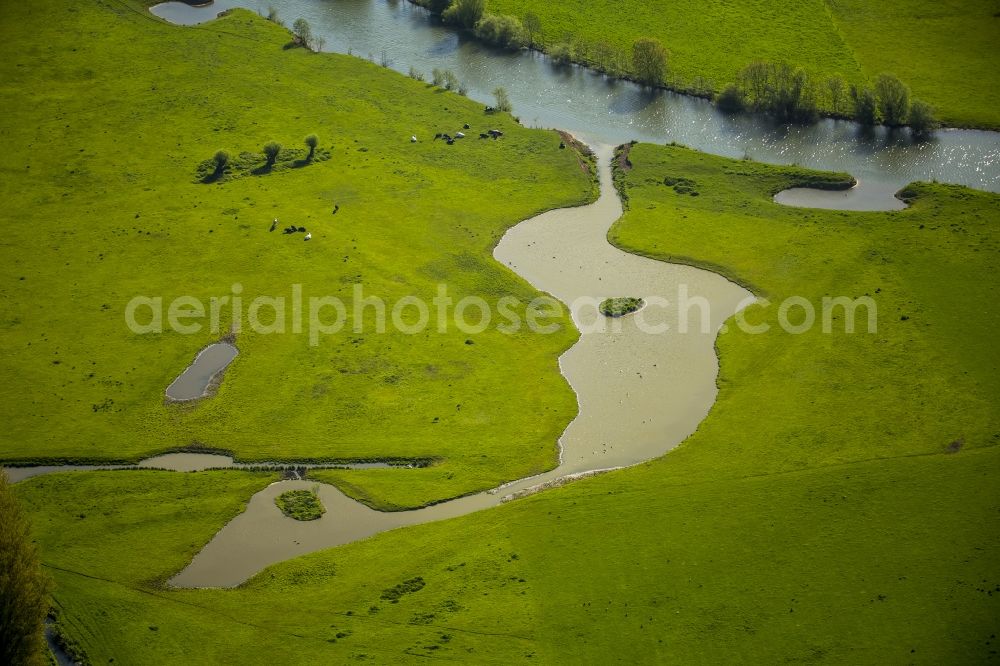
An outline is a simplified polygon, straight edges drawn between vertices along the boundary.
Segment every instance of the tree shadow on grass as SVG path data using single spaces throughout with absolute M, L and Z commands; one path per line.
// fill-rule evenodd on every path
M 225 170 L 214 170 L 201 178 L 199 182 L 206 184 L 212 184 L 218 182 L 224 178 L 225 174 Z

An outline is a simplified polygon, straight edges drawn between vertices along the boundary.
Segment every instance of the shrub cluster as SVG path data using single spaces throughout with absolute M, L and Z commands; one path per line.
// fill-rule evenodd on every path
M 932 131 L 937 125 L 931 107 L 920 100 L 911 100 L 910 89 L 892 74 L 882 74 L 877 78 L 873 87 L 847 86 L 840 76 L 829 77 L 822 85 L 817 84 L 804 70 L 785 63 L 758 61 L 747 66 L 739 74 L 736 82 L 725 87 L 714 99 L 719 110 L 729 113 L 751 110 L 770 114 L 782 122 L 808 123 L 819 119 L 820 94 L 825 93 L 829 108 L 835 114 L 851 115 L 863 125 L 874 125 L 881 122 L 891 126 L 909 125 L 917 135 Z M 850 109 L 844 109 L 849 98 Z
M 909 88 L 894 75 L 883 72 L 876 80 L 873 88 L 851 86 L 850 96 L 854 106 L 854 116 L 860 122 L 867 125 L 874 125 L 880 122 L 890 126 L 909 125 L 915 134 L 920 135 L 926 134 L 936 128 L 938 124 L 929 105 L 919 99 L 912 99 Z
M 454 24 L 466 29 L 474 29 L 476 25 L 483 17 L 485 13 L 485 0 L 454 0 L 446 9 L 441 12 L 442 20 L 447 23 Z
M 462 88 L 460 81 L 454 73 L 449 70 L 443 70 L 436 68 L 432 71 L 432 85 L 443 88 L 447 90 L 458 90 Z
M 293 490 L 284 492 L 274 499 L 279 509 L 287 516 L 296 520 L 307 521 L 319 519 L 326 512 L 318 496 L 318 485 L 311 490 Z
M 306 166 L 314 161 L 321 161 L 330 158 L 330 151 L 323 149 L 317 150 L 320 142 L 316 134 L 309 134 L 303 141 L 308 151 L 283 148 L 281 144 L 275 141 L 270 141 L 264 144 L 261 153 L 241 152 L 234 159 L 227 150 L 218 150 L 210 160 L 206 160 L 197 165 L 196 182 L 209 183 L 219 182 L 225 179 L 236 178 L 248 173 L 260 174 L 267 173 L 278 167 L 282 168 Z M 262 157 L 265 164 L 260 164 Z
M 380 598 L 391 603 L 398 603 L 401 598 L 405 595 L 414 593 L 422 589 L 426 584 L 422 577 L 418 576 L 402 582 L 391 588 L 387 588 L 382 591 Z
M 621 317 L 639 310 L 644 304 L 643 299 L 635 297 L 620 297 L 605 299 L 599 306 L 600 312 L 607 317 L 614 318 Z
M 805 71 L 787 64 L 757 61 L 744 68 L 739 74 L 736 82 L 726 87 L 716 100 L 719 107 L 728 112 L 734 112 L 746 109 L 770 114 L 783 122 L 813 122 L 818 116 L 816 85 Z
M 521 49 L 529 44 L 529 34 L 519 19 L 513 16 L 503 15 L 486 14 L 475 25 L 474 34 L 485 42 L 506 48 L 515 49 Z

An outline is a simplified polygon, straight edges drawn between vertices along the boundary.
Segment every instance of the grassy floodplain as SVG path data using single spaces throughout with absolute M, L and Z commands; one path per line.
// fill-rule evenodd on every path
M 678 663 L 821 661 L 832 663 L 976 663 L 995 656 L 1000 597 L 997 475 L 1000 471 L 1000 416 L 989 400 L 997 394 L 996 312 L 983 306 L 996 288 L 998 195 L 924 183 L 906 188 L 911 208 L 889 214 L 790 209 L 771 202 L 774 191 L 808 182 L 837 182 L 843 177 L 713 157 L 679 147 L 632 146 L 629 170 L 617 173 L 630 208 L 611 233 L 618 246 L 667 260 L 713 266 L 776 303 L 788 295 L 873 294 L 879 309 L 877 334 L 745 334 L 735 327 L 720 337 L 721 371 L 719 400 L 700 430 L 672 454 L 638 467 L 594 477 L 452 521 L 416 526 L 274 566 L 235 591 L 165 591 L 150 583 L 170 575 L 190 554 L 195 537 L 134 518 L 176 494 L 192 475 L 150 472 L 65 475 L 28 480 L 18 490 L 37 522 L 42 549 L 65 570 L 54 570 L 64 620 L 94 662 L 234 659 L 254 663 L 362 660 L 413 664 L 433 657 L 501 664 L 517 660 Z M 158 556 L 128 557 L 133 544 L 146 543 L 148 530 L 158 530 Z M 88 497 L 89 531 L 71 531 L 80 497 Z M 774 309 L 755 306 L 747 313 L 750 324 L 775 323 Z M 197 537 L 222 524 L 221 512 L 198 517 Z M 681 194 L 667 184 L 682 172 L 700 195 Z M 131 497 L 141 486 L 142 494 L 123 505 L 110 491 Z M 100 537 L 115 525 L 115 541 Z M 105 626 L 126 627 L 108 636 Z
M 749 321 L 773 324 L 770 333 L 752 336 L 733 328 L 720 337 L 720 399 L 698 432 L 664 459 L 573 483 L 457 520 L 414 527 L 276 565 L 236 590 L 171 590 L 163 585 L 276 474 L 240 471 L 173 473 L 153 470 L 55 474 L 17 484 L 52 578 L 60 628 L 92 663 L 425 663 L 429 657 L 480 663 L 540 662 L 977 663 L 996 657 L 1000 597 L 998 511 L 1000 357 L 995 341 L 999 196 L 951 186 L 918 183 L 905 189 L 911 208 L 894 214 L 795 210 L 773 204 L 773 193 L 798 184 L 841 184 L 845 177 L 707 156 L 679 147 L 636 145 L 617 179 L 629 206 L 610 238 L 629 252 L 716 269 L 775 303 L 788 296 L 869 295 L 878 303 L 878 333 L 789 335 L 775 327 L 775 307 L 751 307 Z M 593 185 L 555 135 L 524 130 L 501 118 L 505 141 L 449 146 L 408 137 L 477 122 L 478 106 L 356 60 L 283 49 L 288 34 L 242 11 L 201 29 L 178 29 L 149 18 L 136 3 L 43 1 L 6 8 L 0 86 L 6 111 L 0 130 L 12 142 L 0 158 L 0 190 L 8 207 L 2 275 L 3 329 L 4 413 L 4 458 L 132 458 L 191 443 L 234 451 L 243 458 L 429 456 L 444 459 L 434 468 L 325 472 L 371 503 L 400 506 L 466 491 L 552 464 L 554 440 L 576 408 L 554 359 L 574 338 L 570 331 L 546 339 L 450 336 L 407 339 L 341 336 L 315 349 L 284 336 L 237 336 L 241 351 L 214 398 L 189 407 L 163 406 L 163 388 L 213 336 L 129 337 L 121 321 L 123 305 L 135 293 L 218 295 L 238 280 L 249 297 L 295 283 L 351 286 L 360 277 L 387 296 L 429 291 L 443 277 L 467 293 L 535 295 L 528 286 L 491 262 L 489 249 L 506 227 L 540 209 L 591 198 Z M 331 158 L 308 166 L 209 185 L 195 183 L 199 165 L 218 149 L 255 153 L 272 138 L 294 147 L 314 131 Z M 312 229 L 312 242 L 265 231 L 274 216 Z
M 508 226 L 547 208 L 583 203 L 595 195 L 592 180 L 554 132 L 523 130 L 507 114 L 486 116 L 478 104 L 354 58 L 289 47 L 289 32 L 245 10 L 196 28 L 174 27 L 148 14 L 144 2 L 49 0 L 11 5 L 3 18 L 0 98 L 6 111 L 0 125 L 9 145 L 0 158 L 6 224 L 2 247 L 0 368 L 12 381 L 2 387 L 2 461 L 129 460 L 184 447 L 232 452 L 240 460 L 432 458 L 440 464 L 417 472 L 419 484 L 374 469 L 351 475 L 351 491 L 393 505 L 417 505 L 542 471 L 556 464 L 556 439 L 576 410 L 575 398 L 557 368 L 557 357 L 577 336 L 566 316 L 555 335 L 482 333 L 471 346 L 461 331 L 375 334 L 375 309 L 363 312 L 365 331 L 355 334 L 352 311 L 344 331 L 311 345 L 307 334 L 255 334 L 246 323 L 234 342 L 241 349 L 214 397 L 196 404 L 165 405 L 162 391 L 218 333 L 134 335 L 125 325 L 125 305 L 136 295 L 164 298 L 230 296 L 237 282 L 246 308 L 255 295 L 285 297 L 290 320 L 292 284 L 301 284 L 304 298 L 334 295 L 350 303 L 356 286 L 392 305 L 406 295 L 431 300 L 445 282 L 452 298 L 515 296 L 525 305 L 540 294 L 491 259 L 491 249 Z M 295 169 L 282 157 L 274 170 L 203 184 L 198 169 L 220 149 L 230 152 L 233 170 L 271 139 L 305 154 L 304 136 L 318 134 L 322 159 Z M 504 130 L 502 141 L 462 140 L 451 146 L 432 140 L 435 132 L 460 130 L 464 124 Z M 281 233 L 288 224 L 306 227 L 313 237 Z
M 488 11 L 523 18 L 530 13 L 538 17 L 542 32 L 536 39 L 546 49 L 560 43 L 574 43 L 591 54 L 600 43 L 629 52 L 636 38 L 655 37 L 670 51 L 671 77 L 675 86 L 684 89 L 695 86 L 697 76 L 711 83 L 716 91 L 735 80 L 738 71 L 755 60 L 784 61 L 801 67 L 822 80 L 838 74 L 849 83 L 863 85 L 885 71 L 893 73 L 912 88 L 914 95 L 935 107 L 939 117 L 949 125 L 1000 128 L 1000 75 L 994 65 L 1000 33 L 997 3 L 987 0 L 940 2 L 905 0 L 872 3 L 861 0 L 807 0 L 803 2 L 770 2 L 765 0 L 713 1 L 692 3 L 656 3 L 643 0 L 559 0 L 489 0 Z M 829 109 L 829 101 L 821 98 L 821 104 Z

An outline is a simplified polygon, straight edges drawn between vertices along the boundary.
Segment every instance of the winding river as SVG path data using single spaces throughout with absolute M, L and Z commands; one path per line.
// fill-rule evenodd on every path
M 350 499 L 333 486 L 321 485 L 319 492 L 327 511 L 319 520 L 302 522 L 283 517 L 273 500 L 284 491 L 316 485 L 307 481 L 279 481 L 252 497 L 245 512 L 226 525 L 183 571 L 169 582 L 176 587 L 226 587 L 238 585 L 270 564 L 315 551 L 344 544 L 394 528 L 453 517 L 494 506 L 515 495 L 528 493 L 565 478 L 636 464 L 660 456 L 692 434 L 715 401 L 718 366 L 713 344 L 720 326 L 739 308 L 753 301 L 752 294 L 716 274 L 692 267 L 669 264 L 622 252 L 607 242 L 608 228 L 622 215 L 622 206 L 611 178 L 612 146 L 596 145 L 601 191 L 598 201 L 583 207 L 553 210 L 522 222 L 505 233 L 493 256 L 540 289 L 571 305 L 574 322 L 582 333 L 580 340 L 560 358 L 560 367 L 578 396 L 579 414 L 560 437 L 560 464 L 551 471 L 495 489 L 413 511 L 379 512 Z M 639 296 L 652 303 L 633 315 L 611 320 L 598 313 L 596 304 L 605 298 L 624 294 Z M 680 333 L 677 309 L 651 305 L 658 296 L 673 303 L 683 288 L 689 299 L 705 298 L 710 316 L 703 322 L 700 308 L 691 308 L 692 326 Z
M 863 130 L 851 122 L 826 120 L 810 127 L 782 127 L 756 116 L 725 117 L 705 101 L 616 81 L 579 67 L 557 67 L 539 53 L 495 51 L 442 26 L 425 11 L 401 0 L 358 0 L 330 2 L 319 0 L 219 0 L 205 9 L 170 3 L 154 7 L 153 12 L 176 23 L 200 24 L 233 5 L 259 10 L 273 3 L 286 23 L 303 16 L 326 41 L 327 49 L 385 60 L 398 71 L 451 69 L 467 87 L 472 98 L 489 104 L 494 87 L 505 87 L 524 125 L 567 129 L 596 147 L 602 195 L 588 206 L 550 211 L 512 227 L 494 250 L 495 258 L 535 286 L 570 304 L 589 297 L 592 306 L 571 309 L 582 338 L 559 359 L 562 370 L 579 397 L 579 414 L 560 437 L 560 462 L 557 469 L 492 490 L 417 510 L 389 513 L 375 511 L 351 499 L 332 486 L 321 484 L 319 492 L 327 511 L 319 521 L 301 522 L 285 518 L 273 499 L 286 490 L 316 485 L 303 480 L 279 481 L 253 496 L 245 511 L 225 526 L 170 584 L 180 587 L 228 587 L 238 585 L 270 564 L 400 527 L 467 514 L 575 476 L 635 464 L 663 454 L 693 432 L 715 401 L 718 365 L 713 342 L 724 321 L 754 299 L 747 291 L 712 272 L 664 263 L 621 252 L 606 242 L 607 229 L 622 213 L 611 175 L 612 146 L 632 139 L 657 143 L 675 141 L 714 154 L 849 172 L 860 182 L 848 192 L 788 191 L 776 197 L 780 203 L 859 210 L 892 209 L 901 205 L 891 195 L 910 180 L 935 179 L 1000 192 L 1000 134 L 967 130 L 939 131 L 931 141 L 913 142 L 906 131 Z M 650 306 L 622 320 L 601 320 L 595 301 L 611 296 L 639 296 L 654 304 L 657 297 L 676 303 L 683 287 L 688 299 L 704 298 L 710 317 L 703 325 L 681 335 L 676 309 Z M 650 335 L 642 327 L 668 324 L 666 332 Z

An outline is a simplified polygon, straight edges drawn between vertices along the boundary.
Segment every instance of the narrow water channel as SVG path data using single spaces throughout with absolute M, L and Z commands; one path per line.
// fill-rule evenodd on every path
M 752 294 L 716 274 L 692 267 L 669 264 L 623 252 L 607 243 L 607 231 L 623 212 L 611 175 L 612 146 L 597 146 L 601 196 L 592 205 L 551 211 L 524 221 L 509 230 L 495 249 L 494 257 L 540 289 L 575 307 L 571 315 L 582 333 L 579 341 L 560 358 L 560 367 L 579 398 L 579 413 L 560 438 L 560 464 L 554 470 L 489 491 L 413 511 L 378 512 L 351 499 L 332 486 L 320 485 L 320 498 L 328 510 L 319 520 L 302 522 L 283 517 L 273 500 L 285 490 L 313 487 L 309 481 L 276 482 L 252 498 L 245 512 L 227 524 L 170 584 L 180 587 L 232 587 L 271 564 L 310 552 L 344 544 L 394 528 L 454 517 L 497 505 L 507 497 L 533 490 L 566 477 L 636 464 L 662 455 L 685 439 L 706 416 L 715 399 L 718 366 L 713 344 L 720 327 L 737 309 L 753 301 Z M 702 323 L 700 308 L 692 308 L 689 332 L 680 333 L 677 308 L 649 305 L 633 315 L 611 320 L 599 314 L 596 306 L 603 298 L 625 295 L 641 297 L 654 304 L 658 297 L 674 304 L 682 289 L 690 300 L 704 299 L 709 317 Z
M 367 469 L 397 467 L 422 466 L 424 461 L 316 463 L 263 462 L 243 463 L 235 462 L 231 456 L 221 454 L 186 452 L 176 452 L 154 456 L 140 461 L 136 464 L 103 464 L 15 466 L 3 468 L 9 480 L 14 483 L 37 476 L 51 473 L 108 470 L 151 469 L 181 472 L 191 472 L 212 469 L 265 469 L 284 470 L 297 472 L 312 469 Z

